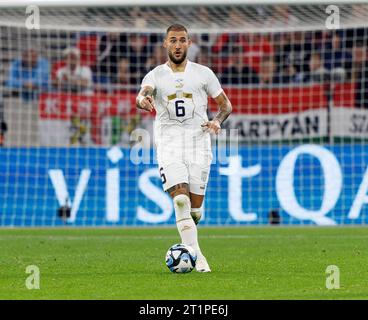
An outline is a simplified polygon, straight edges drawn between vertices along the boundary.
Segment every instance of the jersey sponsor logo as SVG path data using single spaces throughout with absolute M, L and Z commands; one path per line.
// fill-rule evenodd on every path
M 175 88 L 182 88 L 184 85 L 184 79 L 176 79 L 175 82 Z

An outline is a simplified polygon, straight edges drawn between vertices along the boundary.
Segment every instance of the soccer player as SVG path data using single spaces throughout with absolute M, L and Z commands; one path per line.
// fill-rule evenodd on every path
M 214 73 L 207 67 L 187 60 L 187 51 L 191 44 L 186 27 L 174 23 L 167 30 L 164 45 L 168 55 L 168 61 L 149 72 L 142 81 L 141 89 L 136 99 L 137 108 L 151 112 L 155 110 L 156 114 L 154 126 L 154 140 L 159 168 L 164 190 L 168 192 L 173 199 L 177 227 L 183 243 L 192 247 L 197 253 L 196 271 L 201 272 L 212 272 L 199 246 L 196 225 L 202 216 L 201 209 L 207 185 L 212 157 L 210 133 L 218 134 L 222 124 L 232 111 L 232 106 Z M 207 114 L 208 95 L 216 101 L 219 108 L 217 115 L 209 122 Z

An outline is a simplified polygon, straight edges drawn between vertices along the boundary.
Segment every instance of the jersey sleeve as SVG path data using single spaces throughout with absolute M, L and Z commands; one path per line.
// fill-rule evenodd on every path
M 220 83 L 218 79 L 212 70 L 208 68 L 207 71 L 207 94 L 213 98 L 216 98 L 223 90 Z
M 149 86 L 155 89 L 155 79 L 153 71 L 148 72 L 150 73 L 145 74 L 147 75 L 143 78 L 141 85 L 142 89 L 145 86 Z

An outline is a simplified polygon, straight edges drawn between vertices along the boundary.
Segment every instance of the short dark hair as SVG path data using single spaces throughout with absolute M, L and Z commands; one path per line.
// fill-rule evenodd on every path
M 171 31 L 185 31 L 187 34 L 188 32 L 185 26 L 178 24 L 174 24 L 172 25 L 171 25 L 167 28 L 166 35 Z

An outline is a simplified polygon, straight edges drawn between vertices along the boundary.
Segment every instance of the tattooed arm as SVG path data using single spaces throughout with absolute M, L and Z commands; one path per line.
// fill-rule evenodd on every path
M 140 91 L 136 99 L 136 107 L 139 109 L 150 111 L 153 111 L 154 109 L 154 104 L 153 93 L 154 89 L 152 87 L 148 86 L 144 86 Z
M 223 91 L 220 95 L 215 98 L 214 98 L 219 108 L 219 112 L 216 115 L 212 121 L 209 121 L 201 125 L 207 130 L 216 134 L 218 134 L 221 128 L 221 124 L 226 120 L 232 111 L 232 106 L 230 101 L 224 92 Z
M 226 120 L 232 111 L 232 106 L 230 101 L 227 96 L 223 91 L 220 95 L 215 98 L 215 100 L 220 109 L 219 111 L 213 120 L 213 121 L 217 120 L 218 121 L 220 125 Z

